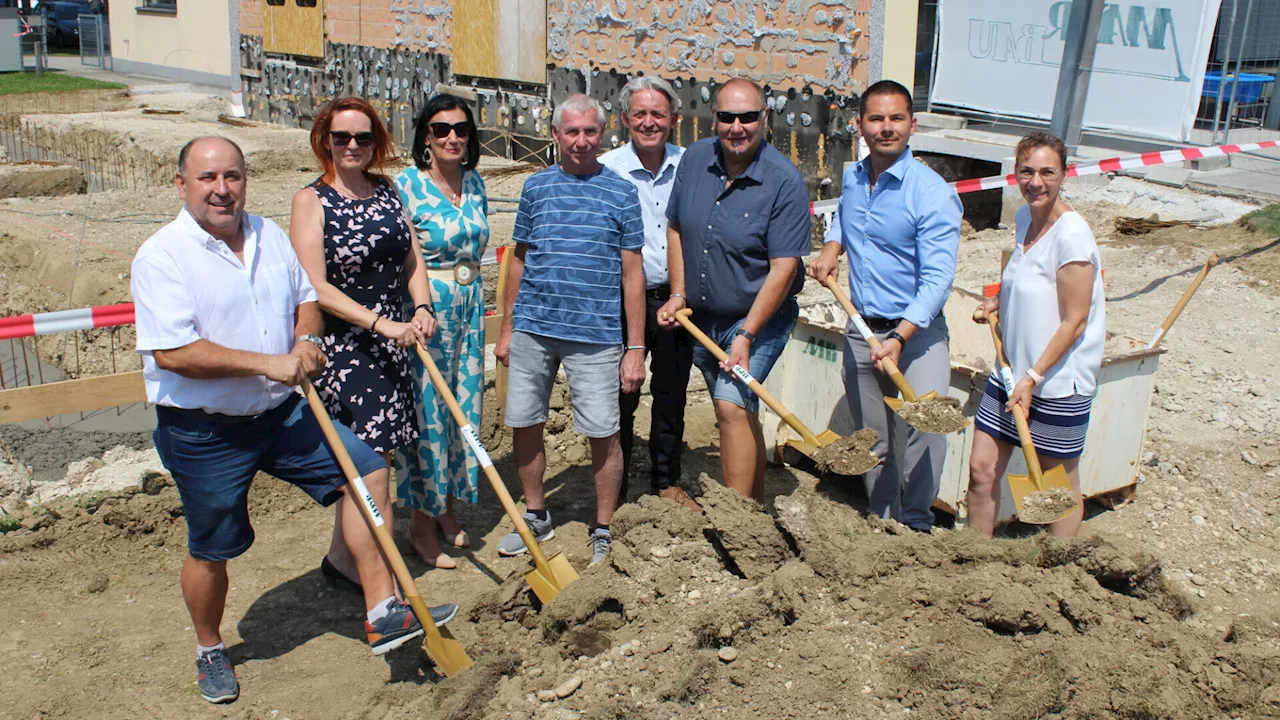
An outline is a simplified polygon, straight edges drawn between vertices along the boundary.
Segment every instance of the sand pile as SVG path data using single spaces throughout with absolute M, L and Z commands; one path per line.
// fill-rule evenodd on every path
M 648 495 L 618 511 L 612 526 L 616 540 L 610 563 L 582 569 L 582 579 L 541 609 L 515 575 L 470 610 L 476 633 L 468 652 L 481 659 L 477 671 L 444 681 L 430 697 L 409 697 L 389 687 L 384 700 L 424 716 L 459 718 L 779 718 L 852 717 L 989 718 L 1162 718 L 1263 717 L 1274 709 L 1280 672 L 1275 626 L 1264 621 L 1225 638 L 1203 634 L 1182 622 L 1193 610 L 1152 558 L 1128 556 L 1103 541 L 986 540 L 965 532 L 943 531 L 927 537 L 872 520 L 805 488 L 777 499 L 774 517 L 713 484 L 703 483 L 705 517 Z

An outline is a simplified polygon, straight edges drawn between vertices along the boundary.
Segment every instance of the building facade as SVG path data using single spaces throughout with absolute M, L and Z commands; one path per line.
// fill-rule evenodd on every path
M 772 112 L 770 140 L 804 170 L 815 196 L 831 196 L 838 188 L 843 163 L 853 155 L 851 125 L 860 92 L 871 81 L 890 76 L 913 87 L 917 0 L 231 0 L 238 4 L 240 72 L 246 111 L 253 119 L 306 127 L 319 107 L 336 95 L 359 94 L 378 104 L 400 144 L 411 140 L 414 115 L 428 96 L 443 91 L 472 100 L 486 153 L 522 160 L 553 162 L 549 123 L 554 103 L 574 92 L 585 92 L 600 100 L 609 112 L 606 147 L 627 141 L 617 117 L 619 90 L 633 74 L 657 74 L 671 81 L 682 98 L 683 116 L 674 140 L 685 145 L 711 133 L 710 95 L 717 83 L 739 76 L 764 84 Z

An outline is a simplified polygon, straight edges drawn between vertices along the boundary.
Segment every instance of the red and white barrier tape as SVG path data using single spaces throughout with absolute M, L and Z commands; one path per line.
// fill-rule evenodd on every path
M 1152 166 L 1227 155 L 1249 151 L 1280 147 L 1280 140 L 1246 144 L 1184 148 L 1131 156 L 1110 158 L 1085 164 L 1069 166 L 1067 177 L 1094 175 L 1146 166 Z M 959 194 L 995 189 L 1017 185 L 1016 177 L 1012 174 L 957 181 L 951 184 Z M 811 202 L 811 213 L 816 215 L 833 212 L 838 208 L 839 198 Z
M 115 305 L 19 316 L 0 318 L 0 340 L 31 337 L 41 335 L 81 330 L 133 324 L 135 320 L 134 306 L 131 302 Z

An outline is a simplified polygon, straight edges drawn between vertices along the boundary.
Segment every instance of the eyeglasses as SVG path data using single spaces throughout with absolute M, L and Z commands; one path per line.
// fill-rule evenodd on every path
M 456 134 L 459 139 L 465 139 L 469 136 L 470 130 L 469 122 L 462 122 L 451 124 L 443 122 L 431 122 L 430 126 L 432 133 L 436 139 L 443 139 L 448 138 L 451 132 Z
M 350 142 L 354 139 L 358 147 L 368 147 L 373 145 L 376 139 L 373 132 L 366 132 L 352 133 L 340 131 L 331 131 L 330 134 L 331 143 L 337 147 L 345 147 L 349 146 Z
M 740 122 L 744 125 L 754 123 L 759 120 L 763 110 L 752 110 L 754 111 L 740 112 L 736 113 L 727 111 L 716 111 L 716 117 L 717 121 L 727 125 L 731 124 L 736 120 Z

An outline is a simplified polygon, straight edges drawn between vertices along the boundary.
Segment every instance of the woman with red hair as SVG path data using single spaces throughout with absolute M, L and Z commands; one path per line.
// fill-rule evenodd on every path
M 395 187 L 383 173 L 393 153 L 391 137 L 373 107 L 363 99 L 345 96 L 327 104 L 317 115 L 309 138 L 324 173 L 293 197 L 290 235 L 296 252 L 318 294 L 325 321 L 324 338 L 315 338 L 328 359 L 328 367 L 314 383 L 330 414 L 390 461 L 396 449 L 413 445 L 418 435 L 414 404 L 417 390 L 409 359 L 410 348 L 435 332 L 436 324 L 420 249 Z M 337 532 L 320 570 L 332 582 L 359 588 L 355 566 Z M 415 309 L 406 313 L 405 296 L 410 298 Z

